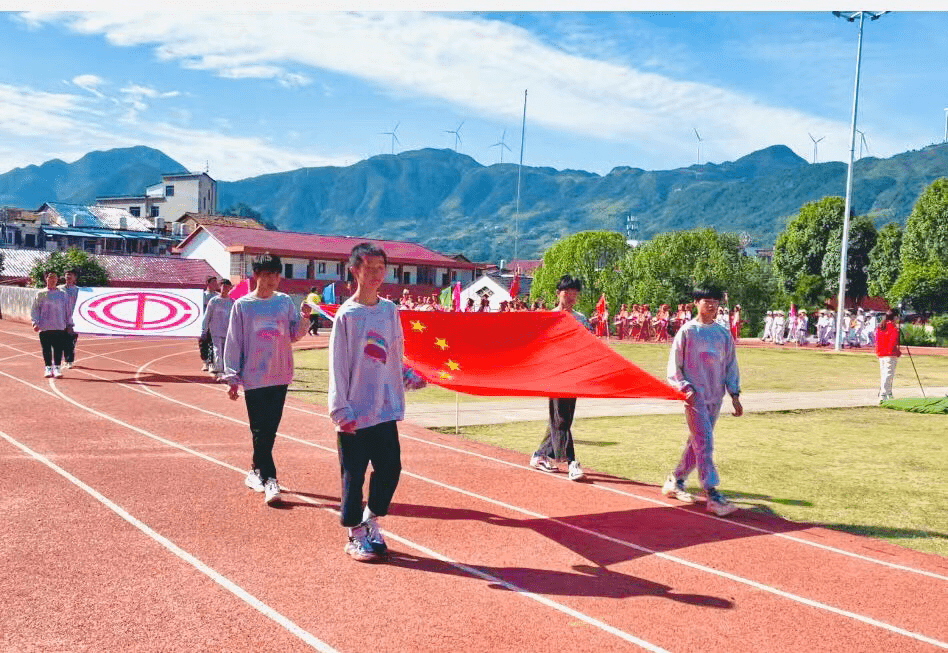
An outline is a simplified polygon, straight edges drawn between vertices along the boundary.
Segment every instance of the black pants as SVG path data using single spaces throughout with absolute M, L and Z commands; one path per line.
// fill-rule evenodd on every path
M 372 463 L 373 469 L 369 483 L 368 507 L 375 515 L 383 516 L 387 513 L 399 480 L 401 470 L 400 451 L 396 421 L 389 421 L 358 430 L 354 433 L 337 433 L 337 444 L 342 477 L 341 510 L 341 524 L 346 527 L 356 527 L 362 522 L 363 508 L 363 486 L 368 464 Z
M 549 403 L 549 421 L 544 438 L 534 455 L 545 456 L 558 460 L 564 460 L 570 462 L 575 460 L 573 437 L 571 430 L 577 399 L 573 398 L 550 398 Z
M 39 337 L 42 349 L 45 366 L 59 365 L 61 364 L 64 347 L 64 344 L 68 336 L 66 330 L 45 330 L 39 332 Z
M 199 348 L 201 360 L 205 363 L 209 365 L 213 362 L 213 348 L 212 339 L 209 330 L 201 335 L 199 342 Z
M 308 332 L 312 335 L 318 335 L 319 320 L 319 316 L 314 313 L 309 316 L 310 326 Z
M 78 339 L 78 334 L 73 332 L 71 333 L 66 330 L 64 341 L 63 354 L 64 360 L 68 363 L 73 363 L 75 359 L 75 349 Z
M 276 470 L 272 455 L 272 451 L 278 428 L 281 421 L 287 392 L 288 385 L 278 385 L 252 389 L 244 392 L 253 444 L 252 467 L 258 470 L 262 479 L 266 480 L 270 478 L 276 479 Z

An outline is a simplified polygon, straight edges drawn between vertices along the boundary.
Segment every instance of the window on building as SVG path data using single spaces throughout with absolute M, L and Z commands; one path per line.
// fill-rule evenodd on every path
M 447 286 L 449 282 L 449 277 L 448 273 L 444 273 L 442 276 L 442 280 L 441 285 L 443 286 Z
M 351 272 L 351 269 L 347 269 L 347 274 L 346 278 L 347 282 L 352 282 L 353 280 L 353 276 Z
M 284 266 L 284 277 L 288 279 L 293 279 L 293 264 L 287 262 Z
M 318 273 L 323 275 L 326 271 L 326 264 L 325 262 L 322 262 L 318 263 Z
M 172 185 L 166 185 L 165 190 L 165 195 L 166 197 L 170 197 L 174 196 L 174 186 Z
M 140 217 L 141 213 L 141 207 L 139 206 L 131 206 L 129 209 L 130 214 L 135 217 Z
M 336 276 L 341 275 L 342 271 L 342 263 L 337 263 L 336 266 Z
M 452 282 L 455 281 L 457 281 L 457 271 L 452 271 L 451 274 L 451 278 Z
M 403 274 L 403 283 L 406 284 L 410 284 L 411 282 L 411 275 L 410 271 L 405 271 Z
M 25 234 L 25 247 L 36 247 L 36 240 L 34 234 Z
M 159 217 L 159 206 L 155 205 L 152 205 L 151 208 L 150 216 L 153 217 Z

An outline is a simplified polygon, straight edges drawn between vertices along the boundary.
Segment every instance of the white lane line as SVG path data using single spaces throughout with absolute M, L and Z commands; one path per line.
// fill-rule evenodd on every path
M 447 557 L 423 546 L 388 531 L 383 531 L 388 537 L 418 551 L 434 557 L 464 572 L 495 584 L 499 584 L 524 597 L 583 621 L 610 634 L 654 653 L 670 653 L 666 650 L 588 615 L 540 595 L 528 591 L 498 577 L 454 561 Z M 147 437 L 187 452 L 209 462 L 231 469 L 243 475 L 246 471 L 227 463 L 134 426 L 119 419 L 82 404 L 65 395 L 57 388 L 54 380 L 50 378 L 49 383 L 55 395 L 81 409 Z M 309 498 L 291 491 L 293 495 L 307 502 L 320 507 L 336 515 L 339 512 Z M 6 376 L 43 392 L 48 392 L 44 389 L 0 371 L 0 375 Z M 219 417 L 245 424 L 228 416 L 218 415 Z M 312 444 L 305 441 L 289 438 L 304 444 Z M 148 394 L 154 394 L 147 388 L 143 389 Z M 136 388 L 119 384 L 132 390 Z
M 37 461 L 43 464 L 98 501 L 120 517 L 183 561 L 189 564 L 226 590 L 230 592 L 250 606 L 280 625 L 314 649 L 326 653 L 338 653 L 335 649 L 313 635 L 218 572 L 190 553 L 182 549 L 169 539 L 158 533 L 96 490 L 50 460 L 0 430 L 0 437 Z
M 842 616 L 901 635 L 943 648 L 948 649 L 948 643 L 869 617 L 782 590 L 753 580 L 669 554 L 658 551 L 554 518 L 413 473 L 403 469 L 402 474 L 499 507 L 537 519 L 542 519 L 566 528 L 650 555 L 700 571 L 711 574 L 818 609 Z M 247 426 L 247 422 L 171 398 L 146 387 L 142 386 L 149 394 L 201 412 Z M 277 433 L 280 437 L 331 453 L 336 453 L 336 450 L 319 444 L 282 433 Z M 141 365 L 136 374 L 136 378 L 149 366 L 159 359 Z
M 702 518 L 772 536 L 862 561 L 880 565 L 888 568 L 920 575 L 948 582 L 948 576 L 929 571 L 875 558 L 847 550 L 731 519 L 724 519 L 711 514 L 687 509 L 679 505 L 597 483 L 586 484 L 596 489 L 636 499 L 645 502 L 680 511 L 698 518 Z M 476 452 L 418 437 L 400 433 L 400 437 L 432 446 L 475 457 L 532 473 L 538 472 L 527 466 Z M 312 410 L 301 408 L 288 403 L 285 408 L 298 412 L 329 419 L 329 415 Z M 565 476 L 541 473 L 541 476 L 554 480 L 569 481 Z M 178 352 L 149 361 L 149 365 L 164 359 L 180 355 L 187 352 Z M 179 376 L 157 372 L 161 375 L 187 382 L 194 382 Z M 203 384 L 197 384 L 208 389 L 226 393 L 225 389 Z M 128 363 L 119 359 L 114 359 L 118 362 Z

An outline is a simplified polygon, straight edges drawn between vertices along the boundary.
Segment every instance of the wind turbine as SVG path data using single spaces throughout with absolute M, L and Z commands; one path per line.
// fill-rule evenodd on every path
M 693 128 L 693 130 L 697 139 L 697 164 L 700 165 L 700 151 L 702 139 L 696 129 L 697 128 Z
M 860 140 L 859 159 L 861 159 L 863 155 L 863 148 L 865 145 L 865 148 L 868 155 L 869 151 L 867 142 L 865 138 L 865 134 L 860 130 L 856 129 L 856 132 L 860 134 Z
M 507 146 L 505 142 L 505 138 L 506 130 L 504 130 L 502 136 L 501 140 L 489 147 L 500 147 L 500 163 L 503 163 L 503 150 L 506 149 L 511 152 L 511 149 Z
M 818 143 L 823 140 L 825 136 L 818 139 L 815 139 L 808 131 L 808 135 L 813 142 L 814 146 L 813 155 L 813 159 L 812 164 L 817 162 Z
M 400 120 L 390 132 L 381 132 L 381 134 L 386 135 L 391 135 L 391 154 L 394 154 L 394 146 L 397 142 L 400 146 L 400 142 L 397 138 L 396 133 L 397 129 L 400 124 Z
M 455 130 L 443 130 L 447 133 L 451 133 L 455 135 L 455 151 L 457 152 L 459 144 L 462 140 L 460 136 L 460 131 L 465 121 L 461 121 L 461 122 Z

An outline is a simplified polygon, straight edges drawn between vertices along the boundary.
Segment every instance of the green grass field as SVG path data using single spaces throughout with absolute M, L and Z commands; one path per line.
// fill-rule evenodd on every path
M 942 415 L 919 415 L 873 407 L 865 408 L 750 414 L 735 419 L 728 413 L 719 420 L 715 435 L 715 458 L 721 480 L 720 489 L 744 508 L 777 514 L 785 518 L 878 537 L 916 549 L 948 556 L 948 483 L 948 418 Z M 577 457 L 587 468 L 659 485 L 678 462 L 688 432 L 683 415 L 577 419 L 573 428 Z M 461 436 L 523 453 L 525 462 L 542 438 L 545 422 L 524 422 L 495 425 L 461 427 Z M 698 492 L 696 473 L 689 480 L 689 488 Z M 582 400 L 578 401 L 577 416 L 582 415 Z M 453 435 L 453 427 L 440 430 Z
M 725 411 L 716 429 L 715 456 L 722 481 L 721 489 L 747 509 L 771 512 L 787 519 L 878 537 L 916 549 L 948 556 L 948 435 L 948 418 L 943 415 L 914 414 L 874 407 L 866 408 L 776 412 L 733 418 Z M 658 485 L 677 462 L 688 432 L 682 415 L 668 415 L 583 419 L 580 399 L 574 431 L 578 459 L 589 468 Z M 879 365 L 875 356 L 862 354 L 832 354 L 815 350 L 738 348 L 744 391 L 812 391 L 877 387 Z M 525 422 L 462 428 L 461 436 L 530 455 L 542 437 L 545 423 Z M 291 389 L 300 398 L 324 405 L 328 387 L 328 355 L 324 349 L 296 353 L 296 380 Z M 662 377 L 668 353 L 667 345 L 620 344 L 615 349 L 651 374 Z M 948 386 L 948 357 L 915 356 L 915 363 L 924 386 Z M 455 403 L 455 393 L 435 387 L 407 394 L 409 403 Z M 898 387 L 917 385 L 910 362 L 904 355 L 895 380 Z M 464 395 L 462 401 L 498 400 Z M 693 476 L 689 485 L 695 490 L 697 481 Z

